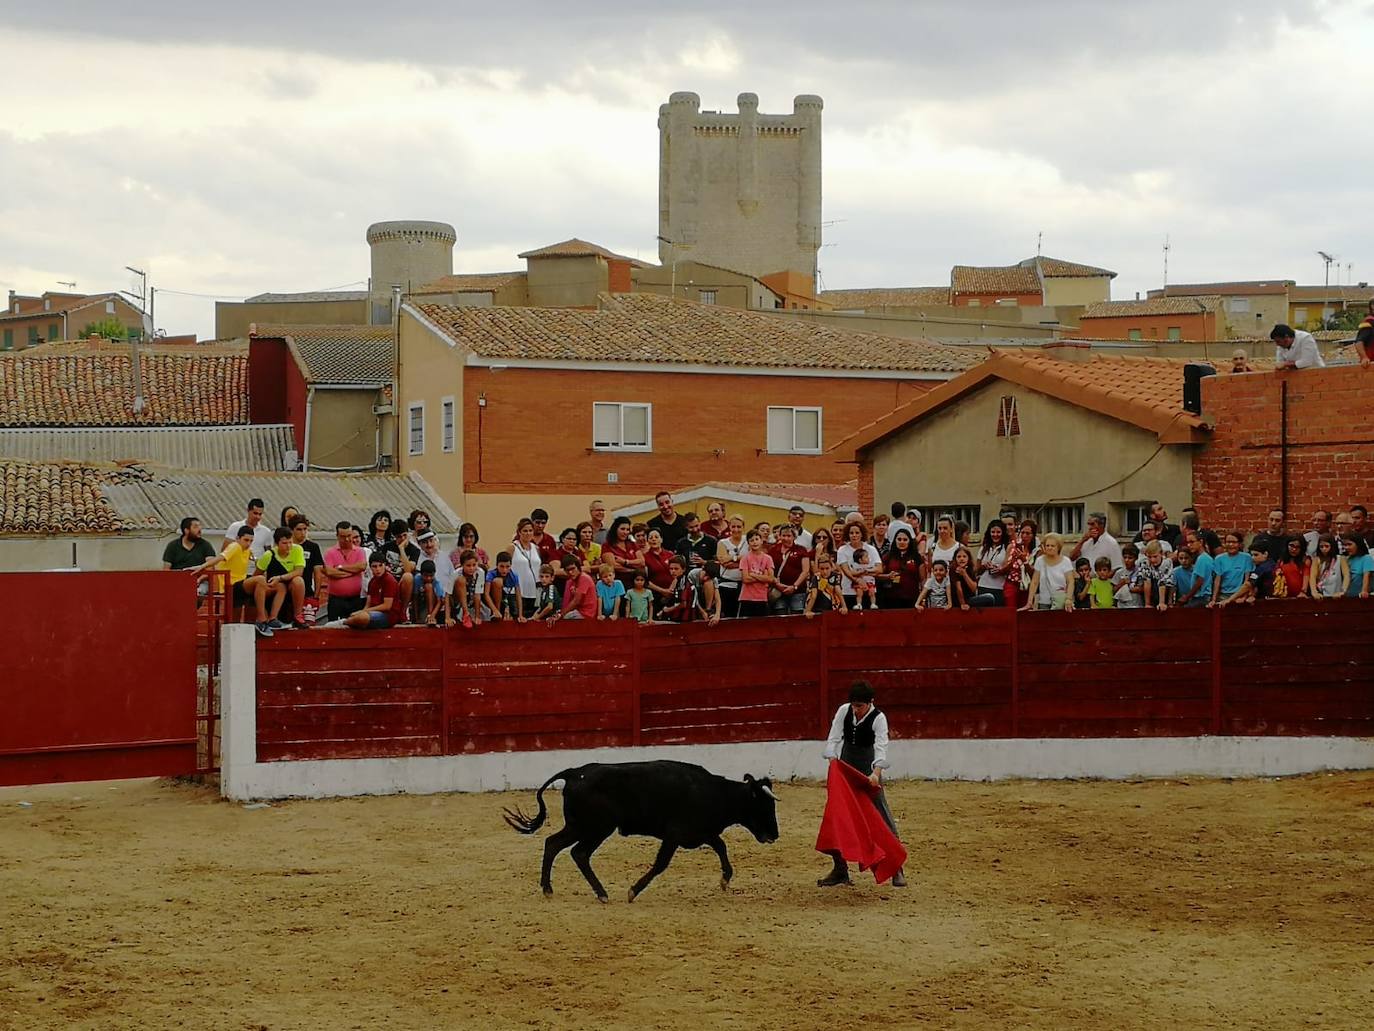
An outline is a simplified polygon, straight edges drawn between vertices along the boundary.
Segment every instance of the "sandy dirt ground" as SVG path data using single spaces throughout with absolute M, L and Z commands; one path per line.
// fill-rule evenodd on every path
M 700 1028 L 1374 1028 L 1374 775 L 1337 774 L 1281 781 L 1100 783 L 896 784 L 889 795 L 912 852 L 906 891 L 858 880 L 851 889 L 816 888 L 827 862 L 812 851 L 824 794 L 818 785 L 780 785 L 782 841 L 763 847 L 738 828 L 727 833 L 737 874 L 730 893 L 719 890 L 716 858 L 708 851 L 683 853 L 634 905 L 623 902 L 628 885 L 651 862 L 654 845 L 642 839 L 610 839 L 594 862 L 614 901 L 598 905 L 565 853 L 554 868 L 555 897 L 545 900 L 536 887 L 542 840 L 516 836 L 498 817 L 502 804 L 531 804 L 530 793 L 295 802 L 245 810 L 196 785 L 148 781 L 0 790 L 0 1027 L 9 1028 Z

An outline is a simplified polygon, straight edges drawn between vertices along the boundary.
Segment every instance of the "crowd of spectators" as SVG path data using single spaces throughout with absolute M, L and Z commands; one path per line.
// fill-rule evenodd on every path
M 462 523 L 453 548 L 443 548 L 427 513 L 419 509 L 402 518 L 378 510 L 365 528 L 340 520 L 327 551 L 310 539 L 310 519 L 288 505 L 274 529 L 263 522 L 264 502 L 252 498 L 243 519 L 230 527 L 220 550 L 202 538 L 200 520 L 188 516 L 163 554 L 164 568 L 194 573 L 206 593 L 212 570 L 226 571 L 234 610 L 251 615 L 260 635 L 307 627 L 368 629 L 408 624 L 472 626 L 488 621 L 635 620 L 642 623 L 705 621 L 903 608 L 926 609 L 1016 608 L 1022 610 L 1224 606 L 1290 598 L 1369 597 L 1374 566 L 1374 524 L 1361 504 L 1337 514 L 1319 510 L 1306 532 L 1289 532 L 1283 511 L 1272 510 L 1265 527 L 1253 533 L 1207 529 L 1191 507 L 1173 524 L 1163 506 L 1155 502 L 1135 539 L 1122 542 L 1109 533 L 1105 513 L 1091 513 L 1082 537 L 1070 547 L 1059 535 L 1008 512 L 986 527 L 975 543 L 969 526 L 939 512 L 928 526 L 924 513 L 897 501 L 870 522 L 857 513 L 808 529 L 804 508 L 794 505 L 781 525 L 747 521 L 713 502 L 705 513 L 678 512 L 669 492 L 658 494 L 656 516 L 639 523 L 621 515 L 607 525 L 605 503 L 592 502 L 588 519 L 552 535 L 547 512 L 538 507 L 488 549 L 475 525 Z

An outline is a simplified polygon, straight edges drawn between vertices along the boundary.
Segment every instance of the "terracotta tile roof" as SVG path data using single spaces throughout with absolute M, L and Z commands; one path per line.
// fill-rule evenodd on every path
M 867 310 L 896 307 L 946 306 L 950 304 L 950 288 L 946 286 L 922 287 L 862 288 L 843 290 L 826 290 L 819 292 L 820 299 L 829 303 L 837 310 L 863 309 Z
M 133 412 L 134 393 L 129 347 L 98 345 L 75 345 L 58 353 L 24 351 L 0 355 L 0 426 L 30 426 L 222 425 L 248 423 L 248 359 L 245 351 L 216 348 L 208 352 L 177 350 L 160 351 L 154 346 L 139 349 L 144 410 Z
M 778 498 L 792 502 L 801 502 L 833 508 L 856 508 L 858 503 L 857 479 L 843 484 L 790 484 L 747 482 L 725 482 L 711 481 L 701 486 L 708 488 L 713 487 L 736 492 Z
M 1038 263 L 1042 276 L 1049 278 L 1075 278 L 1116 277 L 1116 272 L 1102 268 L 1045 256 L 1023 260 L 1020 265 L 1033 267 Z
M 521 253 L 516 256 L 523 259 L 536 258 L 553 258 L 598 256 L 606 259 L 625 261 L 637 267 L 648 267 L 648 263 L 612 252 L 599 245 L 576 238 L 570 239 Z
M 13 535 L 75 533 L 114 533 L 126 528 L 104 495 L 102 472 L 93 466 L 61 462 L 29 462 L 0 458 L 0 534 Z
M 995 379 L 1013 383 L 1156 433 L 1162 443 L 1192 443 L 1206 439 L 1202 419 L 1183 410 L 1182 399 L 1185 359 L 1093 356 L 1089 361 L 1066 361 L 1038 352 L 998 350 L 981 365 L 903 405 L 830 448 L 837 461 L 860 461 L 862 452 L 927 416 L 944 408 Z
M 1042 286 L 1034 266 L 1019 265 L 982 267 L 955 265 L 951 273 L 951 289 L 954 294 L 984 294 L 997 293 L 1009 295 L 1024 294 L 1041 294 Z
M 411 292 L 415 294 L 466 292 L 489 292 L 498 290 L 515 280 L 526 278 L 526 271 L 512 271 L 510 272 L 478 273 L 462 273 L 442 277 Z
M 1252 296 L 1285 294 L 1293 284 L 1290 280 L 1267 280 L 1190 284 L 1173 284 L 1163 287 L 1163 295 L 1169 297 L 1179 297 L 1208 295 L 1231 296 Z
M 393 378 L 394 333 L 391 327 L 324 325 L 255 325 L 252 329 L 252 337 L 286 340 L 307 382 L 318 384 L 353 384 L 378 386 L 390 383 Z
M 1366 286 L 1326 286 L 1316 285 L 1314 286 L 1291 286 L 1288 291 L 1290 302 L 1321 302 L 1325 301 L 1363 304 L 1374 298 L 1374 287 Z
M 1220 305 L 1220 299 L 1216 297 L 1189 297 L 1160 297 L 1141 300 L 1131 300 L 1100 302 L 1086 306 L 1080 317 L 1081 320 L 1101 318 L 1134 317 L 1161 315 L 1195 315 L 1217 310 Z
M 354 302 L 367 300 L 370 294 L 365 290 L 353 291 L 325 291 L 286 293 L 263 293 L 245 298 L 243 303 L 316 303 L 334 301 Z
M 408 304 L 406 309 L 417 312 L 455 343 L 484 358 L 788 368 L 958 373 L 979 362 L 980 353 L 952 346 L 866 334 L 755 312 L 667 299 L 653 294 L 602 294 L 598 310 L 489 307 Z

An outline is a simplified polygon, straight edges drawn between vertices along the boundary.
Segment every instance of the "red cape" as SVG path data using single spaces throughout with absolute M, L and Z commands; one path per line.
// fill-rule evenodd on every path
M 829 763 L 826 805 L 815 848 L 822 853 L 838 852 L 845 861 L 856 863 L 861 871 L 872 869 L 877 883 L 887 882 L 906 862 L 907 852 L 885 822 L 874 800 L 878 791 L 861 772 L 840 760 Z

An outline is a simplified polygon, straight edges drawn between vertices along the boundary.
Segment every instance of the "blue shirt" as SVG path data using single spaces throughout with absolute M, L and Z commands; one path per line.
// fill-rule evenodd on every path
M 1358 597 L 1361 593 L 1363 582 L 1363 574 L 1367 572 L 1374 572 L 1374 558 L 1369 553 L 1348 558 L 1350 574 L 1350 583 L 1347 592 L 1348 597 Z
M 619 599 L 625 595 L 626 591 L 623 583 L 615 579 L 609 584 L 602 580 L 597 580 L 596 589 L 601 606 L 601 611 L 603 615 L 609 616 L 614 612 Z
M 1201 580 L 1204 585 L 1187 605 L 1194 606 L 1204 605 L 1209 599 L 1206 593 L 1206 585 L 1210 584 L 1212 575 L 1212 562 L 1210 556 L 1200 555 L 1195 561 L 1192 571 L 1180 565 L 1172 573 L 1179 601 L 1192 589 L 1195 582 Z
M 501 605 L 504 614 L 518 615 L 516 608 L 516 593 L 519 583 L 518 575 L 512 570 L 507 572 L 503 578 L 498 570 L 494 569 L 487 572 L 487 584 L 498 580 L 501 584 Z
M 1212 581 L 1220 581 L 1220 592 L 1223 599 L 1232 595 L 1239 590 L 1254 567 L 1252 556 L 1245 552 L 1239 552 L 1234 556 L 1224 553 L 1212 558 Z

